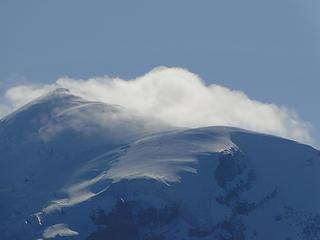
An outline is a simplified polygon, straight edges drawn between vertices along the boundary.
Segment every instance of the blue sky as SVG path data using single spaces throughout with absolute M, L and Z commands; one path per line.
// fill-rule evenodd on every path
M 3 95 L 6 89 L 15 85 L 30 83 L 53 83 L 58 77 L 86 78 L 106 75 L 128 79 L 140 76 L 160 65 L 185 68 L 199 75 L 208 85 L 213 83 L 244 92 L 251 98 L 268 103 L 273 103 L 296 110 L 301 118 L 311 123 L 315 129 L 316 146 L 320 146 L 320 113 L 319 109 L 320 69 L 320 0 L 278 0 L 258 1 L 254 0 L 186 1 L 134 1 L 32 0 L 25 1 L 1 0 L 0 5 L 0 94 Z

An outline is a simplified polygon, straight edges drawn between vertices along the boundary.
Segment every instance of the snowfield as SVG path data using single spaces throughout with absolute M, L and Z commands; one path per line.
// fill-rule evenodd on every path
M 28 104 L 0 121 L 0 239 L 86 239 L 91 240 L 110 239 L 117 240 L 124 239 L 163 240 L 167 239 L 268 240 L 320 239 L 320 152 L 312 147 L 286 139 L 230 127 L 212 127 L 188 129 L 170 126 L 155 119 L 142 117 L 122 107 L 89 101 L 73 95 L 65 89 L 58 89 Z

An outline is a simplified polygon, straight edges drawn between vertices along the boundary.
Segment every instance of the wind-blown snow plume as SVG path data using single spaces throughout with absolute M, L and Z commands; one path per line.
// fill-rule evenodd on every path
M 83 80 L 72 79 L 67 77 L 59 78 L 54 84 L 34 87 L 25 85 L 13 87 L 8 90 L 5 95 L 11 106 L 16 107 L 58 87 L 68 88 L 73 94 L 78 95 L 90 100 L 94 100 L 112 104 L 118 104 L 145 116 L 151 116 L 175 126 L 184 127 L 199 127 L 217 125 L 233 126 L 265 133 L 272 134 L 308 143 L 312 140 L 309 133 L 310 124 L 300 120 L 297 114 L 291 110 L 271 104 L 264 103 L 250 99 L 247 95 L 240 91 L 234 91 L 218 85 L 206 85 L 196 74 L 192 73 L 185 69 L 177 68 L 158 67 L 143 76 L 130 80 L 125 80 L 118 78 L 102 77 Z

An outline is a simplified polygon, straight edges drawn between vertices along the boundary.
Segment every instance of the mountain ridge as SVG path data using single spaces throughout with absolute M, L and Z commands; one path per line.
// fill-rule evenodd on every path
M 320 152 L 312 147 L 286 139 L 236 128 L 219 126 L 189 129 L 176 128 L 153 120 L 140 117 L 123 108 L 84 100 L 63 89 L 59 89 L 41 97 L 0 121 L 2 126 L 0 132 L 0 204 L 2 213 L 0 217 L 0 239 L 41 239 L 55 238 L 96 239 L 144 239 L 263 239 L 316 239 L 320 234 L 320 224 L 316 220 L 320 215 L 320 193 L 317 187 L 320 180 Z

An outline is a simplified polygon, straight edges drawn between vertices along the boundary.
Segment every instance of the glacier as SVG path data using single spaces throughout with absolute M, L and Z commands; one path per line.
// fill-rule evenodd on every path
M 67 89 L 58 89 L 35 100 L 0 120 L 0 230 L 0 239 L 151 239 L 155 240 L 174 239 L 257 239 L 261 240 L 278 239 L 320 239 L 320 152 L 312 147 L 287 139 L 231 127 L 217 126 L 198 128 L 181 128 L 168 125 L 156 119 L 142 117 L 120 106 L 90 101 L 71 94 Z

